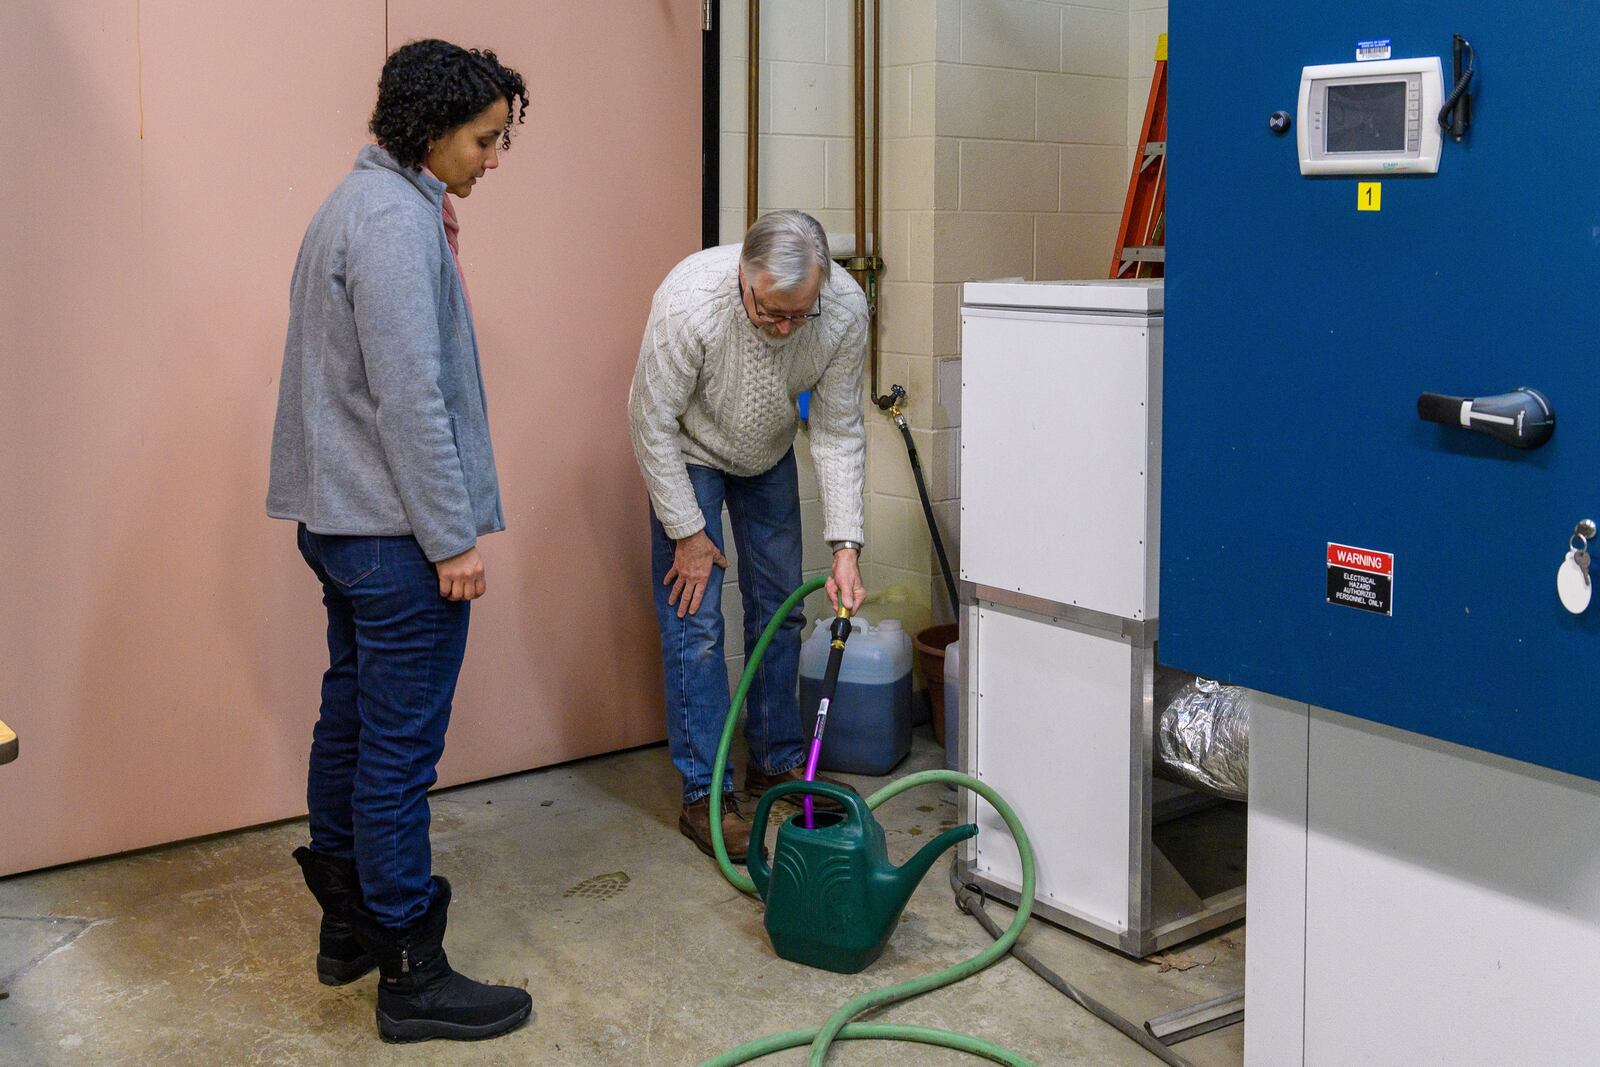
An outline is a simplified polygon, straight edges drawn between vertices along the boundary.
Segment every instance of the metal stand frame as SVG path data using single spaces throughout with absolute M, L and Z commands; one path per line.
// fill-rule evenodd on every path
M 1136 957 L 1146 956 L 1243 918 L 1246 909 L 1244 884 L 1209 897 L 1201 897 L 1154 843 L 1151 834 L 1157 820 L 1157 786 L 1152 772 L 1154 745 L 1153 677 L 1156 660 L 1156 620 L 1128 620 L 969 582 L 962 582 L 960 716 L 960 766 L 967 774 L 979 774 L 970 740 L 977 735 L 977 711 L 970 696 L 983 653 L 983 639 L 978 620 L 979 609 L 1000 611 L 1051 625 L 1102 631 L 1104 637 L 1124 640 L 1133 650 L 1128 714 L 1133 756 L 1129 777 L 1130 868 L 1128 872 L 1129 926 L 1123 930 L 1038 899 L 1033 911 L 1051 922 Z M 980 885 L 989 896 L 1015 906 L 1021 889 L 978 870 L 974 842 L 961 845 L 960 866 L 963 880 Z M 977 798 L 964 792 L 961 803 L 963 821 L 977 820 Z

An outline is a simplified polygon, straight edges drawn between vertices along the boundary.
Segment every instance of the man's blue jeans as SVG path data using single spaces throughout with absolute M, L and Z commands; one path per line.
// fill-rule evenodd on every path
M 679 619 L 663 581 L 675 559 L 675 544 L 651 510 L 652 552 L 655 603 L 661 635 L 669 746 L 673 762 L 683 778 L 683 801 L 688 804 L 709 794 L 715 758 L 729 703 L 721 595 L 724 570 L 715 566 L 698 612 Z M 802 530 L 795 456 L 792 449 L 773 469 L 747 479 L 695 464 L 687 467 L 706 525 L 705 532 L 720 551 L 726 552 L 721 513 L 726 502 L 737 552 L 737 569 L 744 614 L 744 648 L 753 649 L 768 621 L 802 580 Z M 806 756 L 797 699 L 798 664 L 804 613 L 796 608 L 771 642 L 749 691 L 745 731 L 751 762 L 772 775 L 800 766 Z M 724 791 L 735 788 L 731 771 L 725 771 Z
M 385 926 L 403 926 L 420 917 L 431 903 L 433 891 L 427 791 L 434 784 L 468 632 L 469 602 L 451 602 L 440 595 L 436 570 L 413 537 L 319 536 L 299 526 L 299 550 L 321 582 L 327 611 L 330 665 L 323 678 L 320 716 L 313 733 L 307 788 L 311 842 L 313 850 L 356 859 L 366 906 Z

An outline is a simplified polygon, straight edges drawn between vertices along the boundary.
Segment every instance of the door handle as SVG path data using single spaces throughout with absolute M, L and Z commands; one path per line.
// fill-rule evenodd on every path
M 1555 414 L 1549 400 L 1536 389 L 1520 387 L 1510 392 L 1482 398 L 1459 397 L 1428 392 L 1422 393 L 1417 402 L 1418 415 L 1423 420 L 1483 433 L 1520 449 L 1529 450 L 1539 448 L 1549 440 L 1555 428 Z

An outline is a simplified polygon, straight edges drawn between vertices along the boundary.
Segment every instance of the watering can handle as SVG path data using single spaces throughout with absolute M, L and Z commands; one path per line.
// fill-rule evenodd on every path
M 863 824 L 867 821 L 869 810 L 860 795 L 843 787 L 819 781 L 794 781 L 782 783 L 765 791 L 758 802 L 752 825 L 746 867 L 761 897 L 765 898 L 770 872 L 765 853 L 765 834 L 772 804 L 786 794 L 808 793 L 836 801 L 843 805 L 849 818 Z

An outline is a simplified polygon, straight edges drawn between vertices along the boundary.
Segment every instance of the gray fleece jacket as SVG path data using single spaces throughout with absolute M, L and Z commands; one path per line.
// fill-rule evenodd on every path
M 291 284 L 291 304 L 273 443 L 267 514 L 302 522 L 314 533 L 354 535 L 414 535 L 429 560 L 438 561 L 472 548 L 477 536 L 505 528 L 472 318 L 445 235 L 442 218 L 444 185 L 428 173 L 401 168 L 386 150 L 370 144 L 359 151 L 354 168 L 315 213 L 302 243 Z

